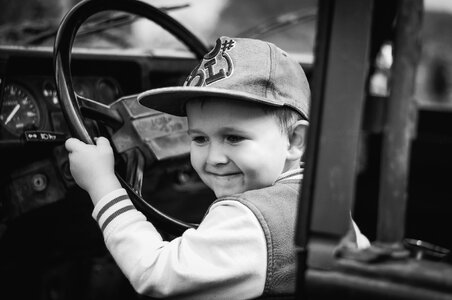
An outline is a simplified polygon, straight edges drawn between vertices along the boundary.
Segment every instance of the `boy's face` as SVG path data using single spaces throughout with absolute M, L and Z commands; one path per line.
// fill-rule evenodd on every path
M 226 196 L 254 189 L 258 189 L 272 185 L 279 175 L 285 171 L 286 160 L 289 143 L 287 134 L 282 132 L 280 125 L 274 116 L 266 114 L 259 106 L 251 103 L 209 99 L 203 102 L 199 101 L 190 101 L 187 105 L 187 112 L 189 131 L 192 140 L 191 145 L 191 162 L 194 168 L 201 178 L 214 192 L 217 197 Z

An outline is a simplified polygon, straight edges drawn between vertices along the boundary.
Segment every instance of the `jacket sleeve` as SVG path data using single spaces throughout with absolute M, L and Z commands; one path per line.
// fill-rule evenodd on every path
M 198 228 L 188 230 L 181 236 L 169 242 L 163 240 L 153 225 L 146 220 L 145 216 L 135 209 L 125 190 L 119 189 L 103 197 L 94 208 L 93 215 L 102 230 L 107 247 L 118 265 L 134 287 L 138 293 L 156 297 L 176 296 L 197 299 L 247 299 L 256 297 L 262 294 L 264 288 L 267 263 L 267 253 L 264 233 L 253 213 L 245 206 L 236 201 L 222 201 L 213 205 Z

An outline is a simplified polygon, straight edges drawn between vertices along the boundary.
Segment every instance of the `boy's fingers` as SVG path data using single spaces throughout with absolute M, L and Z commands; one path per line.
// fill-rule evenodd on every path
M 67 151 L 71 152 L 84 145 L 85 144 L 81 141 L 75 138 L 68 138 L 65 143 L 65 147 Z
M 110 146 L 110 144 L 108 140 L 109 139 L 105 139 L 107 138 L 100 136 L 102 137 L 99 137 L 95 138 L 95 142 L 97 146 L 103 147 L 106 146 Z

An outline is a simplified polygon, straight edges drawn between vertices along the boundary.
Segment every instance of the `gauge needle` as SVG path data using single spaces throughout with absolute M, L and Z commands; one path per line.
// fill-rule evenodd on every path
M 19 110 L 20 106 L 21 105 L 17 104 L 16 105 L 9 115 L 8 116 L 5 122 L 5 126 L 10 120 L 11 122 L 11 120 L 17 112 Z

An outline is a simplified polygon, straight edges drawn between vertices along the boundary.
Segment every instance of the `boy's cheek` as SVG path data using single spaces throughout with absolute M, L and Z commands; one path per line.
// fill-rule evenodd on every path
M 200 175 L 201 165 L 202 167 L 202 160 L 199 151 L 193 151 L 193 149 L 190 153 L 190 161 L 192 166 L 199 175 Z

